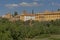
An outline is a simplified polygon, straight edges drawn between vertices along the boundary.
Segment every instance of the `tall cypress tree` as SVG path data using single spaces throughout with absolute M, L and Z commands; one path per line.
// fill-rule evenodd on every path
M 16 10 L 14 13 L 14 16 L 18 15 L 18 12 Z
M 34 14 L 34 10 L 32 10 L 32 14 Z
M 60 11 L 60 9 L 57 10 Z

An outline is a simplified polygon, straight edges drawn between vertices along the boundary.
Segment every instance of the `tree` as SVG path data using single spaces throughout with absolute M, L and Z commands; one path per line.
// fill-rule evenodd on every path
M 60 11 L 60 9 L 57 10 Z
M 18 15 L 18 12 L 15 11 L 14 14 L 14 16 Z
M 34 10 L 32 10 L 32 14 L 34 14 Z

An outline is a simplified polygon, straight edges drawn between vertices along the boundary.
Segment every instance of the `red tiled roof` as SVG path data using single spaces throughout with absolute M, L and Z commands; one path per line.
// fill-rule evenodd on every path
M 35 16 L 35 14 L 22 14 L 24 15 L 20 15 L 23 16 Z
M 20 16 L 30 16 L 41 15 L 60 15 L 60 12 L 52 12 L 48 13 L 44 13 L 34 14 L 24 14 Z

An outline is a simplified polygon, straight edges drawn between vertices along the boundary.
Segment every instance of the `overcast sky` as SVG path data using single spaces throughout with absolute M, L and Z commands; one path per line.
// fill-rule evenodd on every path
M 13 13 L 14 11 L 18 11 L 16 12 L 20 13 L 24 10 L 25 10 L 31 13 L 32 10 L 34 10 L 34 12 L 42 12 L 46 10 L 53 11 L 51 10 L 56 11 L 59 7 L 60 9 L 60 0 L 0 0 L 0 15 L 3 15 L 9 12 Z

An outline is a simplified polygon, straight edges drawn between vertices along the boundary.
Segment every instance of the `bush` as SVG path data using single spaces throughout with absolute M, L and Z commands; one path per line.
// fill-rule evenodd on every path
M 45 34 L 60 34 L 60 20 L 52 21 L 43 21 L 45 22 L 32 21 L 32 25 L 30 27 L 29 23 L 31 23 L 29 21 L 25 22 L 21 21 L 11 22 L 6 19 L 2 20 L 4 19 L 0 18 L 0 40 L 24 40 L 26 38 L 33 38 L 37 36 L 40 36 L 42 37 L 47 35 L 43 35 L 43 36 L 40 35 Z M 25 25 L 25 23 L 26 23 L 26 24 Z M 1 39 L 2 38 L 4 39 Z

